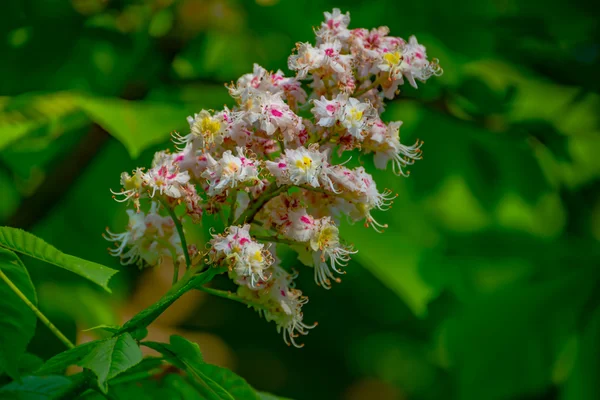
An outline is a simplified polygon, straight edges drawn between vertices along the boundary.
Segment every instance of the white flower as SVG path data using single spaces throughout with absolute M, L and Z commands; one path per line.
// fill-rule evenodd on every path
M 241 227 L 232 226 L 228 228 L 226 235 L 215 235 L 210 242 L 211 247 L 210 256 L 211 262 L 218 263 L 223 261 L 229 266 L 232 277 L 237 283 L 246 285 L 252 289 L 263 287 L 270 278 L 268 271 L 273 262 L 273 258 L 269 251 L 264 248 L 264 244 L 259 243 L 252 239 L 249 233 L 250 225 L 247 224 Z
M 276 162 L 267 161 L 266 165 L 271 174 L 275 177 L 278 184 L 289 184 L 302 185 L 307 184 L 313 187 L 320 187 L 319 179 L 324 167 L 328 166 L 327 159 L 327 153 L 319 151 L 317 147 L 312 146 L 308 149 L 301 147 L 297 149 L 286 149 L 284 155 Z
M 353 98 L 349 98 L 344 108 L 341 123 L 348 131 L 352 136 L 361 141 L 363 137 L 363 131 L 365 128 L 368 120 L 373 114 L 374 110 L 370 104 L 361 102 L 357 99 Z
M 272 279 L 267 283 L 265 288 L 257 290 L 250 289 L 246 286 L 241 286 L 238 290 L 239 296 L 250 301 L 255 305 L 254 307 L 268 322 L 272 321 L 276 323 L 278 332 L 282 334 L 285 343 L 300 348 L 304 346 L 295 341 L 301 335 L 307 335 L 309 329 L 314 328 L 317 324 L 308 325 L 303 320 L 302 306 L 308 302 L 308 298 L 302 295 L 301 291 L 294 288 L 293 280 L 296 276 L 290 274 L 282 268 L 277 265 L 273 265 L 271 269 L 272 273 Z
M 274 73 L 269 72 L 258 64 L 254 64 L 252 73 L 246 74 L 239 78 L 235 85 L 229 87 L 229 91 L 232 97 L 237 98 L 246 98 L 250 88 L 256 89 L 266 93 L 277 94 L 283 94 L 290 105 L 294 106 L 298 103 L 302 103 L 306 101 L 307 94 L 302 88 L 301 83 L 295 78 L 285 77 L 281 69 Z
M 339 238 L 339 229 L 333 223 L 330 217 L 326 217 L 318 220 L 318 228 L 313 231 L 313 235 L 310 240 L 310 247 L 313 251 L 313 258 L 315 273 L 315 281 L 320 285 L 327 289 L 331 289 L 331 280 L 338 282 L 341 280 L 333 273 L 341 274 L 345 273 L 338 268 L 347 266 L 350 259 L 350 255 L 357 252 L 348 247 L 341 245 Z M 329 261 L 329 266 L 326 261 Z
M 137 168 L 133 173 L 133 175 L 129 175 L 126 171 L 121 174 L 120 181 L 122 188 L 120 192 L 111 191 L 115 200 L 119 202 L 125 202 L 132 199 L 137 210 L 139 210 L 140 204 L 140 199 L 143 195 L 142 191 L 144 183 L 144 174 L 142 168 Z
M 341 54 L 342 44 L 337 40 L 334 41 L 322 43 L 318 48 L 322 55 L 320 67 L 327 67 L 337 74 L 342 74 L 351 70 L 352 55 L 345 54 Z
M 217 161 L 209 154 L 206 155 L 207 159 L 207 168 L 202 174 L 203 177 L 209 180 L 209 186 L 207 192 L 211 197 L 222 193 L 229 188 L 236 188 L 239 184 L 248 182 L 255 183 L 259 183 L 257 162 L 250 159 L 245 156 L 242 149 L 238 147 L 237 150 L 238 156 L 234 156 L 230 150 L 225 151 L 220 159 Z
M 156 265 L 161 255 L 157 250 L 157 239 L 160 239 L 171 236 L 175 232 L 173 220 L 169 217 L 164 217 L 158 214 L 158 203 L 152 202 L 150 211 L 147 214 L 143 212 L 136 212 L 133 210 L 127 210 L 129 221 L 126 232 L 116 234 L 107 229 L 104 238 L 116 244 L 115 248 L 109 249 L 109 253 L 114 256 L 120 258 L 122 265 L 137 263 L 141 266 L 144 260 L 149 265 Z M 177 246 L 174 251 L 182 252 L 181 246 Z M 170 256 L 170 251 L 162 255 Z
M 298 242 L 306 242 L 314 235 L 314 231 L 318 228 L 314 218 L 307 213 L 306 208 L 300 208 L 300 209 L 289 211 L 287 216 L 288 218 L 288 224 L 284 226 L 283 231 L 284 235 Z
M 342 14 L 339 8 L 334 8 L 332 12 L 324 12 L 325 21 L 321 23 L 321 27 L 316 33 L 317 39 L 321 41 L 324 40 L 338 39 L 345 42 L 350 36 L 350 31 L 347 29 L 350 22 L 350 16 L 349 12 Z
M 379 70 L 389 72 L 390 79 L 399 81 L 400 85 L 403 81 L 404 76 L 413 87 L 418 88 L 415 79 L 424 82 L 433 75 L 440 76 L 443 72 L 436 59 L 431 62 L 428 62 L 425 47 L 419 44 L 415 36 L 411 36 L 408 43 L 405 44 L 397 50 L 386 52 L 382 55 L 381 61 L 378 66 Z
M 283 133 L 289 129 L 299 129 L 299 118 L 281 98 L 279 94 L 271 94 L 267 93 L 260 97 L 260 106 L 261 110 L 258 118 L 260 122 L 260 128 L 270 136 L 279 128 Z
M 223 114 L 219 114 L 212 116 L 210 112 L 206 110 L 201 110 L 200 112 L 188 117 L 187 120 L 190 126 L 190 134 L 182 136 L 178 134 L 173 135 L 173 140 L 175 144 L 185 147 L 189 142 L 195 142 L 196 148 L 201 147 L 208 147 L 222 142 L 224 131 L 224 118 Z
M 302 79 L 306 78 L 309 72 L 318 69 L 323 65 L 325 58 L 325 54 L 323 50 L 319 48 L 314 48 L 310 43 L 297 43 L 297 54 L 292 54 L 288 59 L 288 68 L 291 70 L 297 71 L 297 78 Z
M 371 225 L 377 232 L 381 232 L 381 229 L 387 228 L 387 224 L 381 224 L 374 219 L 371 214 L 371 210 L 376 209 L 384 211 L 389 209 L 395 197 L 388 189 L 380 193 L 377 189 L 376 184 L 372 176 L 365 171 L 364 167 L 359 167 L 353 170 L 358 187 L 357 198 L 353 199 L 356 208 L 356 212 L 350 214 L 358 219 L 365 218 L 367 226 Z
M 342 94 L 338 94 L 336 98 L 332 100 L 328 100 L 325 96 L 321 96 L 321 100 L 313 100 L 314 106 L 311 111 L 314 114 L 317 121 L 317 125 L 325 127 L 332 127 L 336 122 L 342 118 L 342 113 L 348 100 L 348 97 Z
M 157 152 L 154 158 L 153 166 L 144 176 L 144 184 L 148 186 L 151 190 L 150 197 L 154 197 L 157 191 L 161 195 L 165 195 L 172 198 L 178 198 L 182 196 L 182 186 L 188 183 L 190 179 L 188 171 L 180 171 L 178 165 L 173 162 L 173 157 L 163 152 Z
M 386 169 L 388 162 L 392 160 L 392 169 L 395 175 L 409 176 L 409 172 L 403 171 L 403 167 L 413 164 L 415 160 L 421 159 L 421 152 L 420 148 L 424 142 L 418 141 L 413 146 L 407 146 L 400 143 L 399 133 L 399 129 L 402 124 L 401 121 L 391 123 L 387 126 L 384 135 L 378 132 L 374 135 L 370 135 L 371 141 L 365 141 L 365 150 L 375 152 L 374 163 L 378 169 Z

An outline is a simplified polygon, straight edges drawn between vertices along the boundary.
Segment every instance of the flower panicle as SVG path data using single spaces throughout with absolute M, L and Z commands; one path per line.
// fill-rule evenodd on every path
M 150 167 L 122 173 L 119 190 L 112 191 L 115 200 L 130 205 L 127 229 L 122 233 L 106 232 L 105 238 L 115 244 L 109 251 L 124 264 L 158 265 L 169 257 L 176 263 L 204 263 L 223 270 L 237 287 L 237 294 L 267 320 L 274 322 L 287 344 L 299 347 L 298 339 L 317 325 L 304 322 L 303 309 L 309 299 L 293 284 L 297 274 L 277 259 L 277 246 L 290 246 L 299 254 L 299 262 L 313 269 L 315 284 L 327 289 L 340 282 L 357 250 L 343 240 L 340 225 L 342 217 L 382 232 L 389 226 L 375 219 L 375 215 L 390 209 L 396 196 L 391 190 L 378 188 L 373 176 L 346 152 L 371 155 L 375 168 L 385 170 L 389 167 L 396 176 L 409 176 L 408 168 L 422 158 L 422 141 L 404 145 L 400 139 L 401 121 L 384 122 L 381 117 L 387 100 L 396 98 L 405 82 L 414 87 L 443 72 L 437 59 L 428 59 L 426 48 L 412 35 L 408 40 L 390 35 L 388 27 L 368 29 L 350 27 L 350 14 L 336 9 L 324 13 L 324 20 L 315 30 L 314 43 L 298 43 L 288 59 L 291 76 L 280 70 L 270 72 L 256 63 L 251 71 L 225 87 L 237 105 L 219 110 L 201 110 L 188 118 L 189 131 L 171 135 L 175 150 L 157 151 Z M 194 243 L 185 248 L 185 231 L 202 222 L 207 215 L 220 215 L 226 228 L 220 233 L 212 232 L 201 256 Z

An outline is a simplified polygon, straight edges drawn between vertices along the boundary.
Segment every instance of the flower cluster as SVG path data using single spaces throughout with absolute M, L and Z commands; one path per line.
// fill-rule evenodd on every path
M 198 271 L 209 268 L 225 271 L 237 289 L 236 299 L 250 305 L 269 321 L 274 321 L 286 342 L 298 346 L 296 338 L 315 326 L 304 323 L 302 307 L 308 300 L 294 285 L 295 272 L 288 266 L 282 266 L 276 255 L 276 244 L 288 246 L 298 253 L 299 262 L 313 268 L 315 283 L 329 290 L 338 281 L 356 250 L 341 239 L 339 227 L 341 216 L 352 222 L 360 221 L 380 232 L 388 225 L 374 220 L 373 211 L 388 209 L 394 198 L 392 192 L 379 190 L 373 178 L 363 166 L 350 167 L 334 160 L 348 158 L 347 152 L 372 154 L 375 168 L 386 169 L 389 164 L 396 175 L 409 175 L 405 168 L 421 158 L 421 141 L 406 146 L 400 140 L 401 121 L 386 123 L 380 117 L 385 108 L 385 99 L 393 99 L 406 80 L 412 87 L 442 72 L 436 59 L 429 61 L 424 47 L 412 36 L 408 41 L 390 35 L 387 27 L 372 29 L 349 29 L 350 16 L 335 8 L 316 31 L 316 43 L 298 43 L 287 64 L 296 76 L 286 77 L 282 71 L 270 72 L 258 65 L 227 88 L 236 105 L 219 111 L 203 110 L 188 119 L 190 133 L 173 135 L 176 151 L 161 151 L 156 154 L 149 170 L 140 168 L 121 176 L 121 190 L 113 193 L 118 201 L 131 203 L 136 210 L 128 210 L 130 221 L 127 231 L 121 234 L 108 233 L 106 238 L 117 245 L 110 252 L 124 262 L 158 266 L 162 257 L 172 257 L 176 263 Z M 206 257 L 198 257 L 197 247 L 186 243 L 182 222 L 188 231 L 206 215 L 221 215 L 227 229 L 208 240 Z M 149 212 L 141 211 L 149 203 Z

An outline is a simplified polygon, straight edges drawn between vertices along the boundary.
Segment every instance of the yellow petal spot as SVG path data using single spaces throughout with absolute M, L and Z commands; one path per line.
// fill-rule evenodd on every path
M 257 251 L 252 255 L 251 259 L 254 261 L 261 263 L 264 261 L 263 255 L 262 255 L 261 251 Z
M 305 156 L 303 158 L 296 161 L 296 167 L 304 171 L 307 171 L 310 167 L 312 164 L 312 159 L 310 158 L 311 157 Z
M 351 108 L 349 112 L 351 119 L 355 121 L 359 121 L 361 120 L 363 116 L 363 112 L 358 110 L 354 107 L 352 108 Z
M 385 61 L 389 64 L 391 65 L 395 65 L 399 64 L 403 57 L 402 56 L 399 52 L 389 52 L 384 55 L 384 57 Z
M 209 116 L 205 116 L 207 117 L 202 118 L 200 122 L 200 126 L 201 132 L 208 135 L 213 136 L 219 132 L 221 127 L 221 123 L 216 119 Z

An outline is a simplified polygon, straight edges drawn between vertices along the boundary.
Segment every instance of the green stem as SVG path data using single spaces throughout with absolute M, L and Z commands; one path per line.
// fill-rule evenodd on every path
M 132 382 L 137 381 L 141 381 L 145 379 L 151 378 L 157 375 L 164 373 L 164 369 L 160 368 L 155 368 L 150 370 L 128 375 L 124 377 L 112 379 L 110 382 L 111 385 L 115 385 Z
M 230 213 L 228 220 L 228 226 L 232 225 L 235 218 L 235 214 L 237 207 L 237 196 L 238 190 L 233 188 L 232 193 L 232 201 Z
M 377 87 L 381 82 L 381 81 L 378 77 L 372 84 L 361 90 L 353 94 L 353 98 L 357 98 L 363 95 L 369 91 Z
M 10 279 L 6 276 L 2 270 L 0 270 L 0 277 L 19 298 L 29 307 L 40 320 L 43 324 L 47 326 L 54 335 L 61 341 L 70 349 L 75 347 L 73 343 L 63 335 L 57 327 L 49 321 L 47 317 L 30 301 Z
M 277 196 L 288 189 L 291 186 L 285 185 L 279 186 L 274 181 L 270 187 L 251 203 L 248 207 L 240 216 L 234 223 L 234 225 L 240 225 L 246 223 L 252 223 L 256 215 L 260 210 L 268 201 Z
M 282 238 L 279 238 L 275 236 L 269 237 L 271 236 L 258 236 L 254 235 L 253 238 L 259 241 L 268 242 L 279 243 L 283 244 L 290 245 L 298 244 L 298 242 L 294 242 L 294 241 Z
M 171 245 L 171 243 L 165 240 L 160 238 L 156 238 L 155 241 L 164 246 L 168 249 L 171 254 L 171 255 L 173 262 L 173 267 L 174 271 L 173 272 L 172 285 L 173 285 L 177 282 L 179 273 L 179 263 L 177 259 L 177 256 L 175 248 Z
M 191 267 L 191 261 L 189 255 L 187 243 L 181 222 L 176 215 L 174 211 L 164 200 L 159 198 L 159 200 L 171 217 L 174 222 L 175 226 L 180 238 L 182 248 L 186 263 L 186 268 L 188 271 Z
M 211 288 L 203 286 L 197 286 L 196 289 L 207 293 L 216 296 L 231 300 L 250 306 L 257 308 L 265 308 L 258 304 L 242 298 L 235 294 L 230 292 Z
M 155 320 L 171 305 L 184 294 L 189 290 L 207 283 L 217 274 L 223 271 L 215 268 L 211 268 L 201 273 L 197 274 L 204 266 L 203 264 L 195 268 L 187 270 L 184 276 L 174 285 L 154 304 L 138 313 L 121 328 L 118 333 L 131 332 L 139 328 L 148 326 Z

